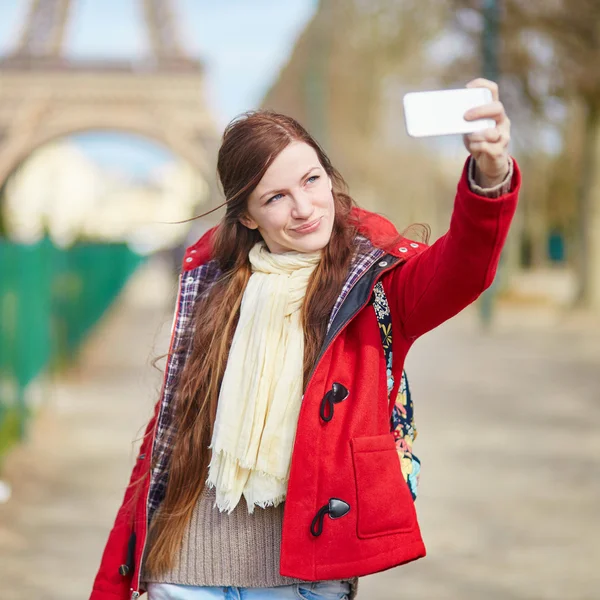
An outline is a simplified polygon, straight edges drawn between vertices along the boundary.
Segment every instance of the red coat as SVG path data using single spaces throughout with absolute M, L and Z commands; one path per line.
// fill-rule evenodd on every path
M 369 302 L 374 285 L 381 280 L 388 298 L 394 331 L 394 376 L 398 386 L 406 355 L 414 340 L 462 310 L 491 284 L 515 209 L 521 177 L 516 162 L 511 191 L 497 200 L 478 196 L 469 189 L 465 167 L 458 188 L 449 231 L 430 247 L 402 238 L 394 247 L 375 250 L 350 274 L 336 307 L 324 347 L 305 392 L 298 421 L 283 519 L 280 569 L 281 575 L 308 580 L 347 578 L 375 573 L 423 557 L 425 552 L 410 491 L 402 475 L 390 427 L 392 407 L 387 390 L 387 379 L 376 316 Z M 147 477 L 142 494 L 136 500 L 129 485 L 107 543 L 90 600 L 122 600 L 139 597 L 139 565 L 146 540 L 149 501 L 155 494 Z M 188 300 L 182 299 L 181 287 L 187 282 L 197 290 L 197 278 L 206 275 L 210 251 L 210 232 L 187 251 L 172 337 L 176 337 Z M 168 366 L 161 396 L 145 435 L 130 483 L 149 471 L 152 451 L 156 451 L 161 415 L 169 393 Z M 376 247 L 385 244 L 396 231 L 388 220 L 367 211 L 358 211 L 361 231 Z M 325 395 L 333 389 L 333 383 L 342 384 L 349 392 L 346 398 L 334 406 L 333 419 L 324 421 L 319 410 Z

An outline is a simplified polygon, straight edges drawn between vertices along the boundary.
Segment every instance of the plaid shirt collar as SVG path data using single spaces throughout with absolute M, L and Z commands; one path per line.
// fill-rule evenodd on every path
M 335 303 L 330 316 L 328 324 L 328 330 L 329 330 L 343 303 L 354 286 L 357 282 L 373 265 L 385 253 L 382 249 L 377 248 L 366 238 L 358 235 L 355 239 L 356 249 L 350 265 L 349 272 L 343 287 Z

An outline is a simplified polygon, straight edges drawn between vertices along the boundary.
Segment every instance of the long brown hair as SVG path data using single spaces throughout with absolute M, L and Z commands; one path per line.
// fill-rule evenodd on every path
M 332 235 L 321 260 L 310 279 L 302 310 L 302 319 L 305 342 L 303 371 L 305 387 L 325 337 L 328 318 L 343 285 L 351 259 L 356 228 L 350 216 L 354 202 L 347 193 L 346 183 L 318 144 L 301 125 L 292 118 L 270 111 L 251 111 L 233 120 L 225 130 L 218 156 L 217 170 L 225 198 L 226 212 L 213 239 L 212 258 L 217 261 L 222 274 L 206 296 L 197 300 L 190 334 L 183 346 L 174 351 L 187 357 L 176 387 L 174 414 L 177 429 L 170 458 L 168 481 L 165 497 L 153 518 L 150 531 L 151 542 L 145 565 L 151 573 L 162 573 L 173 566 L 186 526 L 205 484 L 210 460 L 210 445 L 217 406 L 218 395 L 239 313 L 242 296 L 251 273 L 248 255 L 251 248 L 260 238 L 261 234 L 242 225 L 239 219 L 245 215 L 248 198 L 278 154 L 291 142 L 298 141 L 306 143 L 314 149 L 322 166 L 332 180 L 335 214 Z

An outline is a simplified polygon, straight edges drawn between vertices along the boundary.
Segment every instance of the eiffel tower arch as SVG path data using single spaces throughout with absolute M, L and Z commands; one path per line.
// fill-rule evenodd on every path
M 74 61 L 66 57 L 63 51 L 66 27 L 74 4 L 73 0 L 30 0 L 29 10 L 15 48 L 0 60 L 0 188 L 15 168 L 38 147 L 53 139 L 88 130 L 114 130 L 137 134 L 158 142 L 196 167 L 210 183 L 214 177 L 214 157 L 218 141 L 214 119 L 204 100 L 205 79 L 202 63 L 185 54 L 178 35 L 172 0 L 141 0 L 145 25 L 150 43 L 150 55 L 142 61 Z

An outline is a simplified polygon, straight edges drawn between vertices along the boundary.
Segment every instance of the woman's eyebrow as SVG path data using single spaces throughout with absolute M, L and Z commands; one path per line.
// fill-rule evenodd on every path
M 282 189 L 276 189 L 274 190 L 268 191 L 261 195 L 259 199 L 262 200 L 265 196 L 278 193 L 282 191 Z M 301 180 L 305 179 L 313 170 L 318 168 L 318 166 L 313 166 L 299 179 Z

